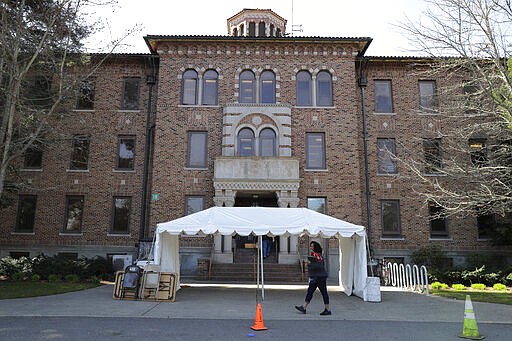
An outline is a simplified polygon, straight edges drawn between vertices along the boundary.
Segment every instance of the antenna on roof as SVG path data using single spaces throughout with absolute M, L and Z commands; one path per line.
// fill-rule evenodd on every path
M 294 25 L 294 0 L 292 0 L 292 28 L 291 33 L 292 37 L 294 35 L 293 32 L 303 32 L 303 29 L 302 24 L 298 25 Z

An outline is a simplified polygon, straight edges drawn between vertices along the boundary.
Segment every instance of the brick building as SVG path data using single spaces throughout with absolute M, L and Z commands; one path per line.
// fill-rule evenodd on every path
M 12 256 L 62 253 L 77 256 L 128 254 L 135 256 L 150 244 L 156 223 L 170 220 L 213 206 L 307 207 L 368 228 L 372 257 L 408 260 L 413 251 L 425 245 L 438 244 L 458 263 L 470 252 L 505 252 L 494 247 L 479 231 L 477 219 L 429 221 L 429 211 L 412 193 L 412 184 L 401 177 L 406 172 L 385 151 L 403 156 L 405 149 L 422 154 L 425 148 L 435 148 L 436 133 L 441 127 L 439 115 L 427 109 L 437 87 L 445 79 L 422 79 L 417 72 L 422 60 L 418 58 L 364 56 L 372 38 L 320 37 L 296 37 L 286 34 L 286 20 L 270 10 L 245 9 L 227 20 L 228 36 L 144 36 L 150 53 L 142 55 L 125 54 L 110 56 L 94 75 L 94 88 L 82 88 L 95 96 L 89 101 L 80 101 L 61 122 L 67 135 L 45 151 L 35 165 L 20 159 L 21 175 L 31 186 L 19 193 L 17 203 L 0 211 L 3 217 L 0 230 L 0 256 Z M 213 263 L 236 263 L 236 252 L 254 243 L 250 236 L 182 236 L 181 247 L 183 273 L 193 275 L 199 259 L 213 257 Z M 302 236 L 275 238 L 273 245 L 275 263 L 295 263 L 307 241 Z M 419 136 L 433 144 L 421 144 L 415 137 Z M 323 240 L 325 246 L 337 242 Z

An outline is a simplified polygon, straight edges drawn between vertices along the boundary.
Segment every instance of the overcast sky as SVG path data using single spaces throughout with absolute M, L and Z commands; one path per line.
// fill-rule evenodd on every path
M 143 39 L 144 35 L 227 35 L 227 19 L 245 8 L 271 9 L 279 15 L 288 20 L 287 33 L 291 31 L 292 25 L 302 25 L 303 32 L 292 32 L 297 36 L 350 37 L 372 37 L 373 41 L 366 55 L 388 56 L 393 55 L 410 55 L 407 39 L 392 25 L 404 20 L 405 16 L 416 21 L 425 5 L 422 0 L 223 0 L 120 0 L 115 10 L 105 10 L 98 12 L 98 16 L 103 17 L 107 26 L 100 36 L 95 37 L 94 42 L 100 46 L 104 41 L 116 38 L 122 35 L 124 31 L 137 25 L 141 29 L 123 42 L 127 45 L 120 52 L 149 52 Z

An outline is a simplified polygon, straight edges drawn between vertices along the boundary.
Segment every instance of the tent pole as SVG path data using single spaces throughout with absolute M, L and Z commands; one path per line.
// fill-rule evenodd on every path
M 260 255 L 261 267 L 261 285 L 262 283 L 261 292 L 261 296 L 263 302 L 264 300 L 264 277 L 263 266 L 264 268 L 263 261 L 263 249 L 262 240 L 263 240 L 262 236 L 259 236 Z

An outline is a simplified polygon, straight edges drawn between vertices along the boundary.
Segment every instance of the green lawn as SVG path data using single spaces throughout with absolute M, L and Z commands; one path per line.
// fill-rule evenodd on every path
M 95 283 L 81 283 L 59 282 L 46 282 L 42 281 L 38 282 L 22 281 L 0 281 L 0 299 L 6 299 L 30 297 L 51 295 L 87 289 L 99 286 L 101 284 Z
M 503 304 L 512 305 L 512 293 L 510 290 L 501 292 L 502 291 L 488 290 L 473 290 L 475 289 L 466 290 L 440 289 L 430 289 L 430 293 L 433 295 L 456 299 L 459 300 L 466 300 L 466 295 L 470 295 L 471 301 L 474 302 L 482 302 Z

